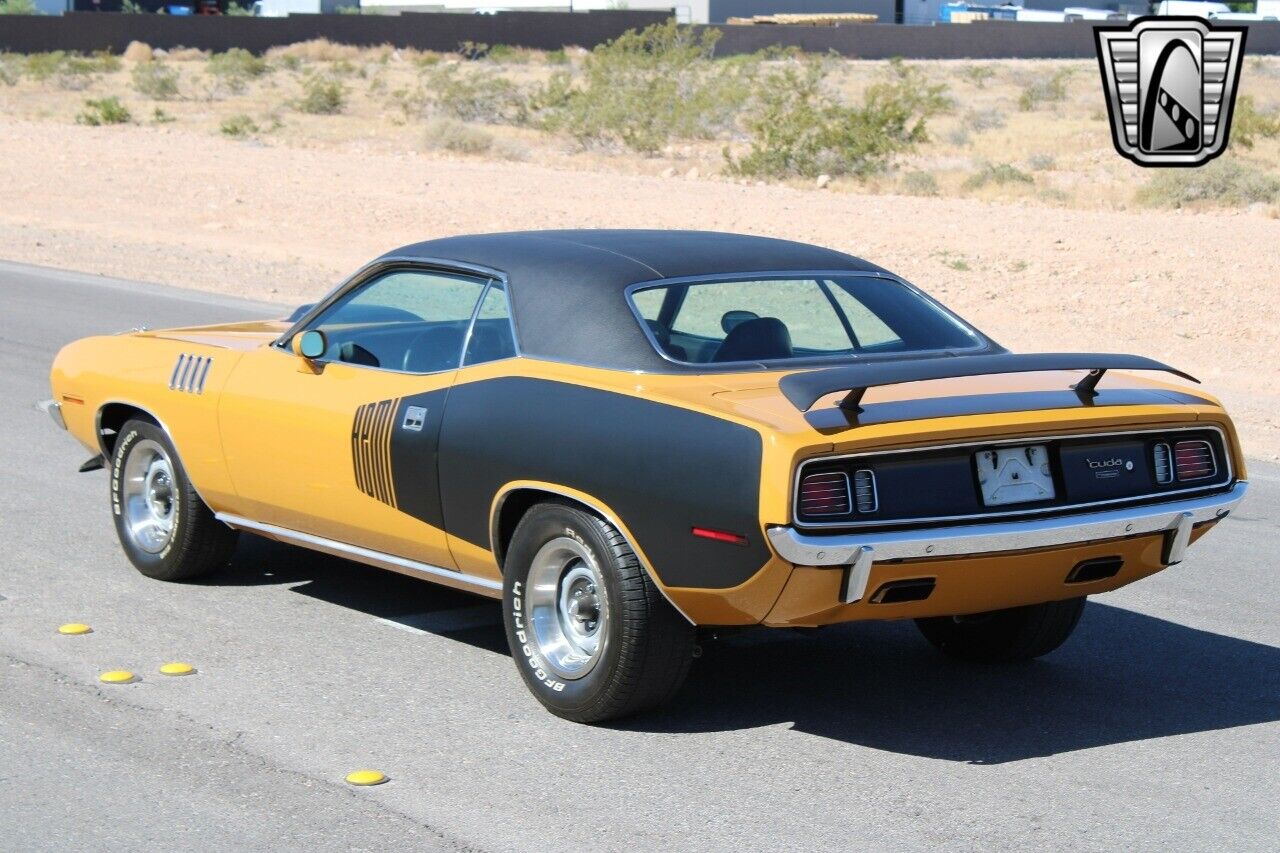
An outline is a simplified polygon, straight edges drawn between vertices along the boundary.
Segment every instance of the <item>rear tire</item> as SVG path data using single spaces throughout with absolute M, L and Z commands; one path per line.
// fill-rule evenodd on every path
M 936 617 L 916 620 L 916 625 L 927 640 L 944 654 L 957 659 L 988 662 L 1010 662 L 1034 659 L 1055 650 L 1067 640 L 1077 625 L 1085 606 L 1086 597 L 1072 599 L 961 617 Z
M 135 567 L 146 577 L 168 581 L 189 580 L 215 571 L 228 563 L 237 541 L 237 533 L 217 520 L 193 488 L 173 446 L 165 432 L 151 421 L 129 420 L 120 430 L 112 455 L 110 490 L 114 522 L 123 550 Z
M 597 516 L 565 503 L 540 503 L 531 508 L 517 525 L 504 561 L 504 623 L 514 662 L 529 689 L 548 710 L 560 717 L 582 723 L 595 723 L 632 715 L 667 702 L 680 688 L 690 668 L 695 646 L 695 630 L 660 593 L 619 531 Z

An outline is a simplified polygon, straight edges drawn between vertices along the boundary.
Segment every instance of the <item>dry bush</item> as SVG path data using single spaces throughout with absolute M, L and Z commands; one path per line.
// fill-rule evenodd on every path
M 154 50 L 157 59 L 162 56 L 167 59 L 174 62 L 194 62 L 207 60 L 211 55 L 210 51 L 194 48 L 179 47 L 166 51 Z
M 129 123 L 133 119 L 130 111 L 114 96 L 99 99 L 89 99 L 84 102 L 84 108 L 76 117 L 76 123 L 91 126 Z
M 962 188 L 966 190 L 974 190 L 990 185 L 1001 186 L 1011 184 L 1034 184 L 1034 178 L 1011 164 L 1005 163 L 992 164 L 987 162 L 981 166 L 979 170 L 967 178 L 962 184 Z
M 364 49 L 350 45 L 337 44 L 322 38 L 269 49 L 266 53 L 266 60 L 287 65 L 288 63 L 280 61 L 290 59 L 305 62 L 336 62 L 342 60 L 352 61 L 360 58 Z M 391 48 L 385 48 L 388 53 Z M 374 49 L 380 51 L 385 49 Z
M 242 138 L 250 136 L 259 132 L 260 128 L 248 114 L 238 113 L 227 117 L 221 123 L 219 129 L 222 134 L 234 138 Z
M 347 90 L 342 82 L 327 75 L 315 74 L 306 78 L 303 83 L 303 96 L 294 104 L 299 111 L 310 114 L 331 115 L 342 113 L 346 107 Z
M 482 154 L 490 151 L 495 141 L 492 134 L 480 128 L 474 127 L 452 118 L 436 117 L 427 121 L 422 139 L 427 148 L 467 154 Z
M 426 98 L 434 110 L 461 120 L 491 124 L 524 124 L 528 116 L 528 95 L 515 83 L 486 70 L 463 70 L 459 65 L 444 65 L 428 71 L 423 80 Z
M 162 62 L 152 61 L 136 64 L 131 73 L 132 86 L 140 94 L 152 100 L 163 101 L 179 98 L 179 72 Z
M 1264 111 L 1259 110 L 1253 97 L 1246 95 L 1237 98 L 1230 129 L 1230 141 L 1245 148 L 1252 148 L 1259 137 L 1269 139 L 1277 137 L 1280 133 L 1280 118 L 1275 110 Z
M 149 44 L 134 40 L 129 43 L 122 55 L 123 59 L 134 63 L 149 62 L 154 58 L 153 51 Z
M 1253 166 L 1234 159 L 1218 159 L 1202 167 L 1190 169 L 1162 169 L 1152 176 L 1135 194 L 1134 201 L 1142 206 L 1179 208 L 1202 206 L 1225 206 L 1236 207 L 1259 203 L 1273 203 L 1280 199 L 1280 179 Z
M 214 81 L 214 93 L 225 91 L 234 94 L 241 94 L 247 89 L 249 82 L 269 73 L 271 69 L 267 61 L 241 48 L 232 48 L 225 52 L 212 55 L 207 61 L 205 70 Z
M 905 194 L 917 196 L 939 196 L 940 189 L 935 177 L 931 172 L 918 171 L 908 173 L 903 175 L 900 182 L 900 188 Z
M 994 108 L 979 110 L 972 110 L 966 113 L 964 119 L 964 126 L 975 133 L 1005 127 L 1006 119 L 1004 112 Z
M 1038 109 L 1042 104 L 1063 102 L 1067 96 L 1066 83 L 1073 73 L 1071 68 L 1063 68 L 1054 71 L 1046 77 L 1030 81 L 1025 87 L 1019 99 L 1019 108 L 1023 111 L 1030 111 Z

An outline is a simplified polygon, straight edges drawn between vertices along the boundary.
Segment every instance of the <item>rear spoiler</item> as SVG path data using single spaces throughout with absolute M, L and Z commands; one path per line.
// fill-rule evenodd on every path
M 1089 373 L 1071 389 L 1083 397 L 1094 397 L 1097 383 L 1108 369 L 1164 371 L 1199 384 L 1198 378 L 1147 357 L 1123 354 L 1051 353 L 1022 354 L 1002 353 L 990 355 L 935 357 L 911 360 L 869 362 L 789 374 L 780 380 L 780 390 L 797 409 L 805 413 L 822 397 L 837 391 L 848 392 L 839 404 L 840 409 L 853 412 L 861 411 L 861 397 L 871 387 L 940 379 L 1028 372 L 1071 370 L 1085 370 Z

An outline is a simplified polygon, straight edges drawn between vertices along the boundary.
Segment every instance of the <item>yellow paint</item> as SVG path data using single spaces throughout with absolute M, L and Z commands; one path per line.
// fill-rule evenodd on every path
M 161 665 L 159 668 L 160 673 L 169 676 L 182 676 L 192 674 L 196 671 L 194 667 L 188 664 L 180 662 L 172 662 Z
M 381 784 L 389 780 L 387 776 L 381 772 L 376 770 L 366 769 L 352 772 L 346 776 L 346 781 L 350 784 L 358 786 L 369 786 Z
M 133 672 L 125 670 L 103 672 L 99 677 L 100 682 L 111 684 L 125 684 L 133 682 L 136 678 Z
M 81 623 L 67 623 L 58 628 L 59 633 L 65 635 L 81 635 L 91 633 L 93 629 L 89 625 Z
M 827 454 L 906 449 L 977 440 L 1089 434 L 1123 429 L 1210 425 L 1223 429 L 1237 478 L 1246 479 L 1245 461 L 1231 421 L 1217 400 L 1195 388 L 1110 370 L 1102 380 L 1102 388 L 1174 389 L 1203 399 L 1194 405 L 1162 404 L 982 414 L 863 426 L 821 434 L 778 391 L 783 372 L 716 374 L 637 374 L 518 357 L 431 375 L 414 375 L 331 362 L 319 370 L 301 369 L 306 360 L 269 345 L 286 327 L 277 320 L 82 339 L 62 349 L 50 376 L 55 397 L 80 397 L 86 404 L 62 409 L 70 433 L 95 452 L 100 449 L 94 421 L 104 404 L 125 401 L 149 412 L 166 426 L 197 489 L 212 509 L 492 580 L 502 579 L 492 548 L 462 541 L 358 490 L 352 459 L 352 419 L 361 405 L 499 377 L 531 377 L 610 391 L 696 411 L 757 430 L 763 442 L 758 536 L 769 526 L 790 523 L 794 475 L 802 461 Z M 930 563 L 928 567 L 949 577 L 925 604 L 844 607 L 830 597 L 831 570 L 797 568 L 775 557 L 739 586 L 727 589 L 662 588 L 667 597 L 694 622 L 713 625 L 808 624 L 917 615 L 929 608 L 985 606 L 993 600 L 990 584 L 1004 584 L 999 600 L 1026 604 L 1061 596 L 1034 573 L 1007 571 L 1017 557 Z M 963 378 L 872 388 L 867 403 L 1068 387 L 1080 377 L 1078 371 Z M 609 516 L 632 543 L 642 564 L 657 582 L 661 566 L 653 566 L 622 516 L 572 483 L 508 483 L 501 490 L 536 487 L 571 496 Z M 179 353 L 215 358 L 202 394 L 173 392 L 167 384 Z M 1107 585 L 1116 587 L 1158 568 L 1140 560 Z M 926 570 L 919 564 L 876 566 L 871 586 L 897 572 Z M 1062 551 L 1062 562 L 1093 552 L 1092 545 Z M 816 403 L 831 407 L 838 394 Z

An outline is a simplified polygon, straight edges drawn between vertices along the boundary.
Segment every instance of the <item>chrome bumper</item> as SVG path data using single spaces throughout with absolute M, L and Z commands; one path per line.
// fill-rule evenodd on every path
M 774 526 L 766 531 L 776 552 L 784 559 L 797 565 L 849 567 L 849 579 L 843 599 L 848 603 L 859 601 L 864 596 L 872 564 L 883 561 L 946 558 L 1046 548 L 1164 532 L 1169 534 L 1164 561 L 1172 565 L 1182 559 L 1194 525 L 1224 517 L 1242 501 L 1248 484 L 1240 481 L 1227 492 L 1159 504 L 1048 518 L 914 530 L 830 535 L 809 535 L 788 526 Z
M 67 429 L 66 425 L 61 413 L 61 403 L 50 399 L 41 401 L 37 404 L 39 408 L 46 412 L 58 427 L 64 430 Z

